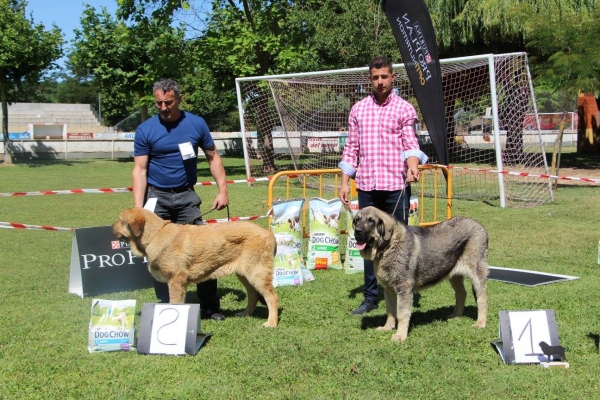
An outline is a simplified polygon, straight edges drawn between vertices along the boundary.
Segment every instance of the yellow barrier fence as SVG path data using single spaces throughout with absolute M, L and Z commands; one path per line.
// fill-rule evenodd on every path
M 325 169 L 321 170 L 283 171 L 277 173 L 269 180 L 268 205 L 271 209 L 275 201 L 299 198 L 308 199 L 313 197 L 328 198 L 337 198 L 341 181 L 341 169 Z M 419 226 L 428 226 L 441 222 L 438 216 L 439 203 L 445 206 L 447 219 L 452 218 L 452 183 L 450 170 L 446 166 L 429 164 L 418 167 L 421 171 L 421 178 L 418 184 L 413 184 L 413 191 L 418 188 L 419 196 Z M 309 237 L 306 228 L 306 207 L 303 207 L 302 214 L 303 237 Z M 351 199 L 356 197 L 356 188 L 352 179 L 351 184 Z M 445 191 L 439 190 L 442 185 Z M 269 224 L 273 217 L 269 216 Z M 275 199 L 276 191 L 279 196 Z M 285 179 L 282 185 L 281 179 Z M 347 233 L 344 229 L 341 233 Z M 439 179 L 441 174 L 443 179 Z

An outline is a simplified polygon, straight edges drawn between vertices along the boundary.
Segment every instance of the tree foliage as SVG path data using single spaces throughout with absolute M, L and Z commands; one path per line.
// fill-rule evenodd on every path
M 92 7 L 87 5 L 81 20 L 81 30 L 76 30 L 73 50 L 69 55 L 70 62 L 77 68 L 83 71 L 89 71 L 96 86 L 101 94 L 105 118 L 110 124 L 114 124 L 128 116 L 133 110 L 131 104 L 140 108 L 142 119 L 146 119 L 148 114 L 147 107 L 152 97 L 150 91 L 153 82 L 163 77 L 179 78 L 189 65 L 184 55 L 184 31 L 170 26 L 170 19 L 161 20 L 153 19 L 141 19 L 131 24 L 116 20 L 104 9 L 99 13 Z
M 5 148 L 5 163 L 12 163 L 12 158 L 8 149 L 8 103 L 14 100 L 16 91 L 26 82 L 37 82 L 44 71 L 54 66 L 54 62 L 61 57 L 63 40 L 60 29 L 54 25 L 49 31 L 41 24 L 35 25 L 32 18 L 27 18 L 25 14 L 26 0 L 0 0 L 0 49 L 0 96 L 2 103 L 2 130 Z
M 549 83 L 557 90 L 563 91 L 571 98 L 574 106 L 579 92 L 593 92 L 596 98 L 600 96 L 600 47 L 597 42 L 600 37 L 600 6 L 596 5 L 595 8 L 584 7 L 564 9 L 557 4 L 552 4 L 536 13 L 532 6 L 524 9 L 523 23 L 526 29 L 526 36 L 529 40 L 527 44 L 529 49 L 536 49 L 532 60 L 534 64 L 534 70 L 539 82 Z
M 71 60 L 78 71 L 78 81 L 96 86 L 102 95 L 104 114 L 113 123 L 129 114 L 133 107 L 150 103 L 149 87 L 156 78 L 167 76 L 179 80 L 184 91 L 184 107 L 205 117 L 214 130 L 238 129 L 235 77 L 264 75 L 365 66 L 374 55 L 386 55 L 400 63 L 401 58 L 379 0 L 210 0 L 119 0 L 118 19 L 114 20 L 107 13 L 97 13 L 88 6 L 82 18 L 82 25 Z M 596 43 L 600 28 L 596 21 L 600 17 L 596 0 L 425 0 L 431 15 L 441 58 L 529 50 L 533 74 L 540 93 L 538 104 L 547 106 L 546 110 L 572 109 L 578 90 L 598 92 L 600 50 Z M 197 36 L 185 35 L 184 30 L 172 28 L 174 18 L 183 14 L 202 16 L 190 24 Z M 39 88 L 42 92 L 51 86 Z
M 346 2 L 342 2 L 335 0 L 309 0 L 296 3 L 296 9 L 289 16 L 294 25 L 303 32 L 303 38 L 307 47 L 312 49 L 317 59 L 316 64 L 321 69 L 334 69 L 360 67 L 366 66 L 373 57 L 382 55 L 390 57 L 394 62 L 402 62 L 401 57 L 386 16 L 378 0 L 357 0 Z

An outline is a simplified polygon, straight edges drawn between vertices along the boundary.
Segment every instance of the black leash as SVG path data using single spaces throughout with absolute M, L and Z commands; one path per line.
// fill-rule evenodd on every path
M 204 213 L 201 214 L 200 218 L 201 218 L 213 211 L 217 209 L 216 208 L 212 208 L 210 209 Z M 228 205 L 226 206 L 227 212 L 227 218 L 229 222 L 230 220 L 230 216 L 229 207 Z

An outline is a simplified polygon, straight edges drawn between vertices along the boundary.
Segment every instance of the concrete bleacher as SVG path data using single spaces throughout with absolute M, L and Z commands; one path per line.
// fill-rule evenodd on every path
M 69 133 L 106 133 L 108 128 L 103 126 L 99 120 L 96 114 L 89 104 L 39 103 L 14 103 L 8 106 L 8 128 L 9 132 L 26 132 L 31 130 L 33 124 L 33 130 L 35 133 L 35 125 L 67 125 L 66 131 Z

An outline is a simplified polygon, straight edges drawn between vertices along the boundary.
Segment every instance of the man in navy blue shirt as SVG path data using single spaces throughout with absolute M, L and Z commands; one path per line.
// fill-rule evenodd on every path
M 158 114 L 139 125 L 136 131 L 134 146 L 133 193 L 135 207 L 143 207 L 149 199 L 156 199 L 154 212 L 162 218 L 176 223 L 199 225 L 203 223 L 200 210 L 201 199 L 194 189 L 197 179 L 197 157 L 199 149 L 203 151 L 208 162 L 210 171 L 218 187 L 218 193 L 213 202 L 211 209 L 221 210 L 229 204 L 226 176 L 222 161 L 217 151 L 209 130 L 203 118 L 179 109 L 182 97 L 179 85 L 171 79 L 164 79 L 154 83 L 153 92 Z M 224 320 L 217 294 L 217 280 L 211 280 L 197 284 L 197 291 L 200 302 L 202 317 L 217 320 Z M 169 302 L 168 284 L 155 281 L 155 291 L 158 299 L 162 302 Z

